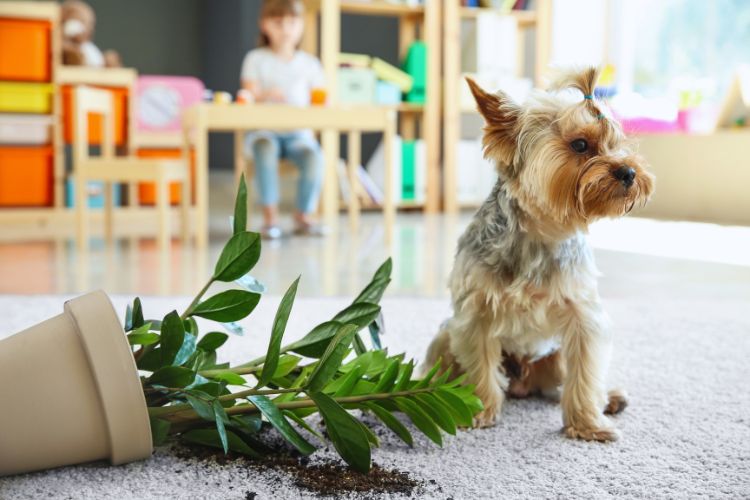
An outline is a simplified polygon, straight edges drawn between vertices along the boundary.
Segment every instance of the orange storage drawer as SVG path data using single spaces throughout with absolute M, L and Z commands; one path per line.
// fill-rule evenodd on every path
M 115 144 L 122 147 L 126 142 L 127 137 L 128 103 L 128 94 L 127 89 L 121 88 L 104 88 L 114 93 L 113 103 L 114 121 L 115 119 L 114 134 Z M 73 87 L 67 85 L 62 87 L 63 113 L 63 130 L 64 140 L 67 145 L 73 143 Z M 102 141 L 102 116 L 99 114 L 89 113 L 89 144 L 94 145 L 100 145 Z
M 178 149 L 138 149 L 137 156 L 142 158 L 163 159 L 178 159 L 182 157 L 182 150 Z M 142 205 L 154 205 L 156 201 L 156 187 L 154 183 L 149 182 L 139 183 L 138 189 L 139 193 L 139 203 Z M 180 183 L 170 183 L 170 203 L 175 206 L 181 202 L 181 195 L 182 189 Z M 191 182 L 191 202 L 195 201 L 195 155 L 193 150 L 191 150 L 190 168 Z
M 47 82 L 51 80 L 51 43 L 51 28 L 50 23 L 46 21 L 0 18 L 0 80 Z
M 0 147 L 0 206 L 11 207 L 46 206 L 51 206 L 53 201 L 53 156 L 51 147 Z

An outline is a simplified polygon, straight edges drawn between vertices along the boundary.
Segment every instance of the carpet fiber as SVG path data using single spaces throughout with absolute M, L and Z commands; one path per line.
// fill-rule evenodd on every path
M 623 436 L 619 443 L 603 444 L 568 440 L 560 435 L 561 419 L 558 406 L 541 400 L 510 401 L 505 405 L 499 425 L 490 429 L 460 431 L 456 437 L 448 436 L 442 450 L 415 432 L 415 446 L 411 449 L 382 429 L 375 429 L 386 438 L 372 456 L 381 467 L 400 469 L 424 484 L 413 493 L 414 497 L 447 499 L 494 498 L 750 498 L 750 319 L 747 302 L 647 301 L 632 298 L 605 301 L 617 331 L 609 384 L 627 388 L 631 404 L 615 421 Z M 0 479 L 0 499 L 241 499 L 246 498 L 279 499 L 307 498 L 315 495 L 296 486 L 292 477 L 280 472 L 244 468 L 237 464 L 205 466 L 162 447 L 147 461 L 114 467 L 99 463 Z M 383 301 L 387 331 L 384 341 L 392 353 L 404 351 L 419 359 L 441 320 L 450 312 L 447 300 L 388 298 Z M 62 311 L 61 297 L 5 297 L 0 297 L 0 338 Z M 232 337 L 224 350 L 234 364 L 264 351 L 279 298 L 265 297 L 246 323 L 245 337 Z M 288 328 L 287 341 L 300 336 L 316 323 L 329 318 L 348 301 L 332 299 L 297 299 Z M 155 317 L 187 305 L 187 299 L 144 298 L 146 317 Z M 333 452 L 321 449 L 314 458 L 335 458 Z M 119 314 L 124 311 L 125 298 L 114 299 Z

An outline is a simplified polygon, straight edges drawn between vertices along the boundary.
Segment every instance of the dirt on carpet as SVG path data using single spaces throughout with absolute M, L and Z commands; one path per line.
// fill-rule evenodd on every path
M 269 454 L 261 460 L 256 460 L 231 452 L 226 455 L 220 450 L 196 445 L 178 445 L 171 451 L 181 459 L 195 461 L 206 466 L 221 465 L 228 465 L 246 467 L 248 471 L 262 472 L 271 470 L 280 472 L 291 477 L 296 486 L 323 496 L 334 496 L 357 492 L 362 494 L 397 493 L 409 495 L 422 489 L 422 483 L 411 478 L 407 473 L 394 469 L 384 469 L 374 462 L 368 474 L 358 472 L 333 460 L 322 459 L 312 460 L 308 457 L 288 454 Z M 257 493 L 250 491 L 245 491 L 245 499 L 254 499 Z M 241 488 L 242 484 L 236 484 L 237 489 Z M 271 479 L 280 481 L 279 476 Z

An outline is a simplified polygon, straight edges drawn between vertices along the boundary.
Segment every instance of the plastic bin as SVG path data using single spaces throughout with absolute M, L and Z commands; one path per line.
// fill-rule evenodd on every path
M 105 203 L 104 194 L 104 182 L 100 181 L 90 181 L 87 185 L 87 189 L 88 207 L 98 209 L 103 208 Z M 67 207 L 75 207 L 75 186 L 74 179 L 70 178 L 66 182 L 66 191 L 65 202 Z M 121 205 L 120 188 L 118 184 L 114 183 L 112 184 L 113 203 L 116 207 Z
M 0 80 L 28 81 L 33 82 L 49 82 L 51 78 L 51 49 L 50 40 L 51 27 L 48 21 L 0 18 Z
M 53 121 L 52 116 L 46 115 L 22 114 L 0 114 L 0 145 L 46 145 L 52 143 L 51 128 Z
M 141 158 L 160 159 L 178 159 L 182 158 L 182 149 L 138 149 L 137 156 Z M 156 188 L 154 183 L 150 182 L 139 183 L 138 189 L 139 201 L 140 205 L 154 205 L 156 201 Z M 177 182 L 175 183 L 170 183 L 170 204 L 175 205 L 180 204 L 182 190 L 181 183 Z M 195 158 L 194 151 L 191 151 L 190 167 L 191 177 L 191 202 L 195 201 Z
M 52 99 L 53 87 L 51 84 L 29 83 L 0 82 L 0 112 L 19 113 L 37 113 L 41 114 L 50 113 L 52 106 Z
M 0 147 L 0 206 L 11 207 L 51 206 L 53 202 L 53 155 L 51 146 L 43 147 Z
M 127 137 L 128 103 L 128 91 L 124 88 L 105 88 L 113 93 L 113 108 L 115 124 L 114 127 L 114 139 L 117 146 L 125 145 Z M 63 136 L 66 144 L 72 144 L 73 140 L 73 87 L 65 84 L 62 88 L 63 112 Z M 89 144 L 94 145 L 101 145 L 103 132 L 102 125 L 102 118 L 101 114 L 89 113 Z

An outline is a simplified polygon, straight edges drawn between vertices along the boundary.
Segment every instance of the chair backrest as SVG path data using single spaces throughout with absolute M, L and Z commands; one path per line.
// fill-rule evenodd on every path
M 102 116 L 102 133 L 101 156 L 107 158 L 114 158 L 114 124 L 113 97 L 110 91 L 84 86 L 78 86 L 74 89 L 73 102 L 73 154 L 74 158 L 73 165 L 74 171 L 81 162 L 87 160 L 89 156 L 89 114 L 94 113 Z

